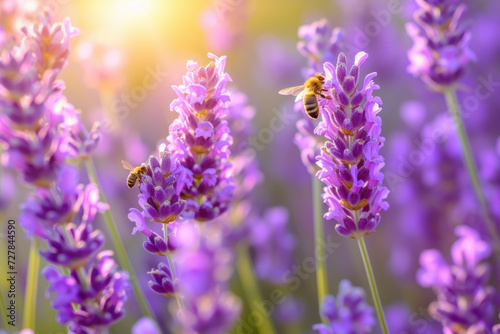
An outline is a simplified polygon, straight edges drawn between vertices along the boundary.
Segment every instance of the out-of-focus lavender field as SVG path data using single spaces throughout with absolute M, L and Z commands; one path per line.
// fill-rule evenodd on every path
M 64 0 L 0 0 L 0 255 L 0 282 L 3 298 L 0 333 L 72 333 L 288 333 L 429 333 L 466 334 L 499 333 L 500 291 L 500 113 L 500 2 L 460 0 L 339 0 L 323 1 L 275 0 L 108 0 L 104 1 Z M 316 121 L 307 117 L 301 100 L 277 94 L 283 88 L 301 85 L 315 73 L 324 73 L 325 97 L 317 97 L 321 117 Z M 381 329 L 357 240 L 366 241 L 388 329 Z M 9 325 L 9 258 L 9 219 L 15 220 L 16 326 Z M 41 257 L 33 295 L 29 295 L 30 248 L 36 238 Z M 148 167 L 135 188 L 129 189 L 121 160 Z M 328 300 L 318 301 L 317 265 L 324 261 Z M 122 242 L 134 271 L 129 273 L 116 244 L 116 236 Z M 324 230 L 319 242 L 315 236 L 315 200 Z M 465 138 L 452 113 L 459 111 L 464 126 Z M 347 57 L 347 73 L 341 76 L 342 55 Z M 351 89 L 343 81 L 347 74 L 357 85 Z M 143 319 L 149 307 L 156 325 Z M 454 110 L 449 98 L 456 93 L 458 108 Z M 88 172 L 92 165 L 102 188 Z M 142 305 L 136 297 L 138 289 L 145 295 Z M 327 200 L 321 206 L 313 189 Z M 470 146 L 470 156 L 464 160 L 464 147 Z M 356 107 L 362 115 L 356 128 Z M 117 235 L 108 227 L 111 216 Z M 358 91 L 363 102 L 354 103 Z M 354 144 L 362 145 L 356 156 Z

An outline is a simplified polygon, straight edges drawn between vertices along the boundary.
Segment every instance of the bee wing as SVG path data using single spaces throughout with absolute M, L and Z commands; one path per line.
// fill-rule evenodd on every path
M 123 168 L 128 170 L 133 171 L 134 169 L 134 167 L 128 162 L 124 160 L 121 160 L 121 161 Z
M 302 86 L 296 86 L 283 89 L 279 91 L 279 94 L 284 95 L 290 95 L 297 96 L 300 92 L 304 90 L 304 85 L 300 85 Z
M 296 95 L 296 97 L 295 102 L 296 102 L 303 99 L 304 96 L 307 90 L 305 89 L 303 90 Z

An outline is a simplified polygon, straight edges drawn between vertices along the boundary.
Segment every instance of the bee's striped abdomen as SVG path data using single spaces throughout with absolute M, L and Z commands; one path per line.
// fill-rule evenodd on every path
M 135 185 L 138 179 L 137 173 L 131 172 L 128 177 L 127 180 L 127 185 L 129 188 L 133 188 Z
M 304 108 L 308 116 L 314 119 L 318 119 L 319 113 L 318 102 L 315 94 L 313 94 L 307 93 L 309 94 L 305 94 L 303 100 Z

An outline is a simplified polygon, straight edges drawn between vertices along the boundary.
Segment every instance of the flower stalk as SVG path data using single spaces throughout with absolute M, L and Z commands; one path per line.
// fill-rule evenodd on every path
M 364 239 L 364 237 L 356 237 L 363 261 L 368 280 L 376 311 L 383 334 L 388 334 L 388 329 L 387 324 L 382 306 L 381 300 L 379 295 L 378 290 L 370 260 L 369 256 Z
M 322 254 L 316 254 L 316 276 L 317 282 L 318 304 L 321 309 L 321 304 L 328 291 L 328 284 L 327 273 L 325 265 L 324 247 L 321 247 L 324 237 L 323 219 L 321 194 L 322 192 L 322 184 L 320 180 L 313 175 L 312 177 L 313 189 L 314 218 L 315 247 L 316 250 L 320 250 Z
M 23 329 L 35 329 L 35 318 L 37 297 L 38 279 L 40 272 L 39 268 L 40 266 L 40 255 L 38 254 L 39 242 L 37 237 L 33 237 L 30 248 L 30 250 L 26 288 L 24 303 L 23 320 Z
M 379 224 L 381 219 L 380 211 L 388 209 L 389 205 L 384 200 L 390 191 L 381 185 L 384 177 L 380 170 L 384 165 L 384 159 L 379 152 L 385 140 L 381 135 L 382 119 L 377 115 L 381 110 L 382 100 L 371 93 L 380 87 L 371 80 L 376 76 L 375 72 L 367 75 L 362 86 L 357 84 L 361 82 L 359 74 L 360 68 L 368 56 L 365 52 L 360 52 L 355 57 L 354 63 L 348 71 L 347 58 L 344 53 L 339 54 L 336 66 L 328 62 L 324 64 L 325 73 L 323 90 L 329 95 L 319 101 L 322 120 L 314 132 L 325 137 L 326 141 L 317 160 L 317 164 L 321 169 L 315 176 L 325 184 L 323 198 L 329 209 L 324 218 L 337 220 L 336 230 L 339 234 L 357 240 L 377 312 L 383 333 L 387 333 L 387 326 L 368 253 L 363 238 L 373 232 Z
M 2 321 L 4 324 L 6 329 L 7 327 L 8 321 L 7 314 L 6 309 L 7 311 L 7 307 L 6 305 L 4 291 L 2 286 L 0 283 L 0 304 Z
M 177 278 L 177 277 L 173 261 L 171 252 L 168 252 L 167 257 L 172 277 L 174 284 Z M 174 295 L 178 304 L 180 310 L 184 309 L 184 306 L 182 298 L 177 291 Z M 163 227 L 164 239 L 166 244 L 168 244 L 168 231 L 167 224 L 164 224 Z
M 490 214 L 489 207 L 481 186 L 476 165 L 472 155 L 470 143 L 461 117 L 457 99 L 456 90 L 452 88 L 444 90 L 444 94 L 448 108 L 453 117 L 455 125 L 456 125 L 459 138 L 462 149 L 463 159 L 467 169 L 476 196 L 481 206 L 487 227 L 494 242 L 494 245 L 500 245 L 500 241 L 497 229 L 495 223 Z M 500 256 L 500 249 L 496 246 L 495 250 L 498 256 Z
M 256 304 L 262 305 L 262 297 L 253 269 L 248 250 L 248 246 L 241 242 L 237 247 L 237 267 L 238 275 L 240 278 L 248 304 L 253 312 Z M 270 314 L 265 314 L 261 325 L 257 328 L 260 334 L 268 334 L 277 333 L 272 322 Z

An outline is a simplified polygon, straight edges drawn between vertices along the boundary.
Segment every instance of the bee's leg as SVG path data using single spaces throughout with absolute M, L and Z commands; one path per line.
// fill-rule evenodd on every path
M 318 94 L 323 98 L 327 99 L 331 99 L 331 97 L 327 96 L 322 93 Z

